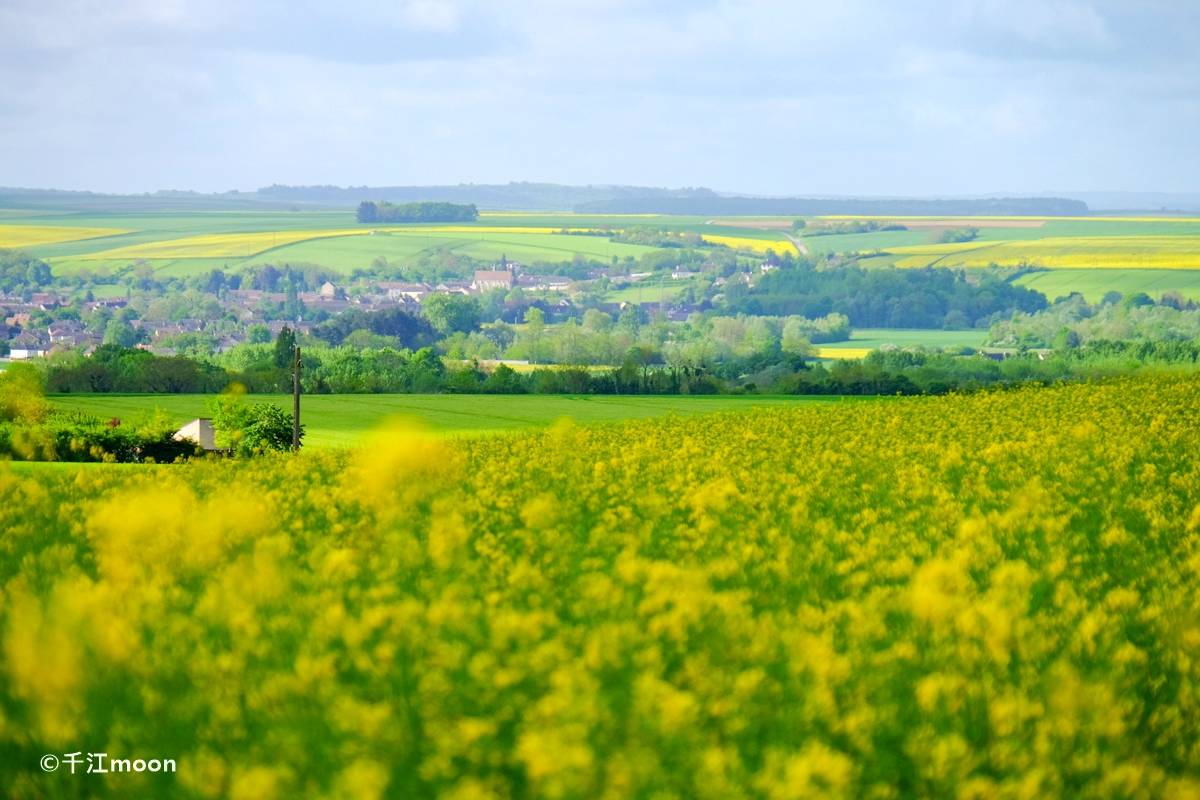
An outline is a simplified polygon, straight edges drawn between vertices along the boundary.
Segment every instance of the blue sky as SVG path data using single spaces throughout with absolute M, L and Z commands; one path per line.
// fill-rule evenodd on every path
M 478 2 L 474 0 L 343 0 L 337 3 L 156 0 L 0 0 L 0 185 L 121 191 L 250 189 L 271 183 L 361 185 L 528 181 L 688 186 L 761 194 L 930 195 L 1068 190 L 1197 191 L 1200 175 L 1200 3 L 1184 0 L 990 0 L 878 2 L 539 0 Z

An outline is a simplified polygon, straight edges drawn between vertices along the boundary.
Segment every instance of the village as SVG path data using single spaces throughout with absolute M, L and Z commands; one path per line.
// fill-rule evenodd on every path
M 106 342 L 146 349 L 164 356 L 177 353 L 181 341 L 206 340 L 213 353 L 223 352 L 244 343 L 277 336 L 285 326 L 300 334 L 310 334 L 316 324 L 352 309 L 369 313 L 396 308 L 418 316 L 427 297 L 438 294 L 488 299 L 504 320 L 518 323 L 527 307 L 539 307 L 551 322 L 579 316 L 589 307 L 617 316 L 633 306 L 646 318 L 658 314 L 671 321 L 682 321 L 711 305 L 703 299 L 705 290 L 722 288 L 727 282 L 751 283 L 755 274 L 746 268 L 729 276 L 677 266 L 653 272 L 611 273 L 607 270 L 593 270 L 584 278 L 529 272 L 518 262 L 501 259 L 499 263 L 474 271 L 470 279 L 424 282 L 389 280 L 325 281 L 313 291 L 290 292 L 238 287 L 207 293 L 207 314 L 190 316 L 154 314 L 155 293 L 127 286 L 122 296 L 97 297 L 76 287 L 46 287 L 46 291 L 0 294 L 0 355 L 5 347 L 10 360 L 36 358 L 67 350 L 89 352 Z M 624 288 L 648 286 L 647 300 L 616 299 L 610 296 Z M 772 263 L 758 265 L 759 275 L 778 268 Z M 686 293 L 689 285 L 700 290 Z

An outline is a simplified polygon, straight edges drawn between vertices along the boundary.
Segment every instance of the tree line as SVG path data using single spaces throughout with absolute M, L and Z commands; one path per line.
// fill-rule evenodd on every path
M 504 363 L 486 369 L 477 359 L 459 363 L 445 361 L 429 347 L 411 350 L 340 347 L 307 349 L 301 388 L 308 394 L 423 393 L 678 394 L 759 393 L 862 395 L 887 394 L 939 394 L 997 386 L 1091 379 L 1163 367 L 1195 369 L 1200 363 L 1200 342 L 1175 340 L 1130 342 L 1102 341 L 1048 353 L 1019 353 L 1003 360 L 918 350 L 875 351 L 862 360 L 823 364 L 800 353 L 783 351 L 777 342 L 768 350 L 746 354 L 713 365 L 665 360 L 651 348 L 632 346 L 617 365 L 608 367 L 555 366 L 528 367 L 518 371 Z M 278 343 L 241 347 L 236 360 L 221 366 L 180 356 L 164 357 L 106 345 L 90 358 L 79 356 L 53 361 L 46 367 L 45 386 L 53 393 L 102 392 L 217 393 L 236 383 L 252 393 L 278 393 L 291 391 L 290 347 Z

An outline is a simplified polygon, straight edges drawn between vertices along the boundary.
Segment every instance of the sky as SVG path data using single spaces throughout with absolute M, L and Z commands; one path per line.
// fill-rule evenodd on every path
M 0 0 L 0 185 L 118 192 L 247 190 L 274 183 L 384 186 L 522 181 L 708 188 L 766 195 L 957 195 L 1081 190 L 1195 192 L 1200 180 L 1200 3 L 1192 0 L 847 0 L 811 2 L 776 0 L 342 0 L 320 4 L 300 0 Z

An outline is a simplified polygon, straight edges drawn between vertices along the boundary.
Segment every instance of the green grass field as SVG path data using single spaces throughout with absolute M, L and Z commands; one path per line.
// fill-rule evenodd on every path
M 953 330 L 949 331 L 906 329 L 855 329 L 848 341 L 820 345 L 822 350 L 857 349 L 876 349 L 885 345 L 894 345 L 898 347 L 915 346 L 930 348 L 980 347 L 986 338 L 988 332 L 980 330 Z
M 1098 302 L 1108 291 L 1116 291 L 1126 295 L 1144 292 L 1157 299 L 1163 292 L 1174 291 L 1189 299 L 1200 299 L 1200 270 L 1145 269 L 1141 270 L 1086 269 L 1057 269 L 1024 274 L 1016 279 L 1015 283 L 1043 293 L 1050 300 L 1078 291 L 1090 302 Z
M 306 444 L 321 447 L 353 445 L 369 432 L 394 419 L 406 419 L 447 435 L 472 435 L 543 427 L 565 417 L 582 424 L 601 423 L 675 415 L 680 416 L 811 402 L 810 398 L 779 396 L 751 396 L 741 397 L 497 395 L 391 395 L 312 395 L 303 397 L 302 416 L 306 429 Z M 196 417 L 207 416 L 211 395 L 136 395 L 98 394 L 51 396 L 52 405 L 55 409 L 84 412 L 106 419 L 115 417 L 129 422 L 160 409 L 181 425 Z M 268 401 L 290 410 L 291 396 L 248 396 L 248 402 Z
M 607 301 L 616 303 L 625 302 L 638 304 L 643 303 L 669 302 L 676 298 L 684 289 L 685 281 L 680 281 L 670 284 L 649 284 L 641 285 L 637 284 L 621 289 L 610 290 L 605 296 Z

